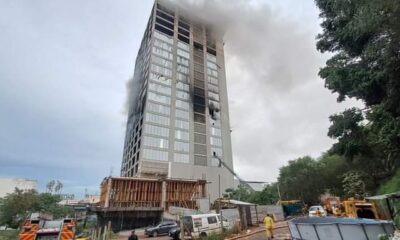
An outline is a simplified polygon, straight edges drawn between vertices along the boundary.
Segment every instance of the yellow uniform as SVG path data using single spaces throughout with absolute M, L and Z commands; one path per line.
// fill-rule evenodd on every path
M 272 218 L 268 216 L 267 215 L 264 219 L 264 223 L 266 230 L 267 239 L 269 239 L 273 238 L 273 234 L 274 222 Z

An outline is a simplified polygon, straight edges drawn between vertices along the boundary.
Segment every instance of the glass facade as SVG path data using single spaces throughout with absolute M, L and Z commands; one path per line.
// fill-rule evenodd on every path
M 138 93 L 128 119 L 123 161 L 121 168 L 121 176 L 134 176 L 141 173 L 140 162 L 144 161 L 160 163 L 165 162 L 211 167 L 220 167 L 219 161 L 213 156 L 214 154 L 223 159 L 226 155 L 224 151 L 224 131 L 221 125 L 221 111 L 226 111 L 220 101 L 227 101 L 225 96 L 220 95 L 221 88 L 220 83 L 223 68 L 218 56 L 215 37 L 208 32 L 206 27 L 183 19 L 172 11 L 170 12 L 160 8 L 156 4 L 146 30 L 136 62 L 134 79 L 138 81 Z

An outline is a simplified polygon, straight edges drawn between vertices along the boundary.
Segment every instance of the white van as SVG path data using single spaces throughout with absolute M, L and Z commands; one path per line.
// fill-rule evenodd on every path
M 186 237 L 190 236 L 193 238 L 200 238 L 205 239 L 212 233 L 218 233 L 222 232 L 222 228 L 226 229 L 230 228 L 229 223 L 226 219 L 222 218 L 222 227 L 221 225 L 221 216 L 218 214 L 199 214 L 195 215 L 185 216 L 184 215 L 183 220 L 184 236 Z

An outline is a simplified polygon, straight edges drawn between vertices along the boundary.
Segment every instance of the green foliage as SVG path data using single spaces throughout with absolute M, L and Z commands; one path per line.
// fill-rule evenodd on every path
M 327 135 L 339 141 L 331 148 L 331 153 L 336 153 L 347 158 L 355 170 L 363 172 L 374 180 L 366 187 L 375 190 L 383 180 L 392 177 L 400 163 L 400 54 L 400 2 L 396 0 L 352 0 L 348 1 L 338 0 L 316 0 L 317 5 L 321 11 L 323 33 L 318 36 L 317 48 L 322 52 L 330 52 L 334 53 L 333 57 L 327 61 L 326 66 L 320 70 L 319 74 L 325 81 L 325 86 L 332 91 L 339 94 L 338 101 L 343 101 L 347 98 L 354 98 L 362 100 L 366 108 L 362 110 L 354 108 L 350 109 L 330 117 L 332 124 Z
M 19 231 L 17 230 L 5 230 L 3 231 L 4 230 L 0 231 L 0 240 L 13 240 L 18 239 Z
M 277 203 L 279 199 L 278 194 L 277 183 L 273 183 L 265 186 L 263 190 L 259 192 L 251 192 L 245 188 L 241 186 L 240 186 L 236 189 L 229 188 L 225 190 L 225 192 L 224 197 L 228 198 L 257 204 L 262 205 L 275 204 Z
M 343 190 L 347 198 L 348 197 L 364 197 L 365 195 L 365 184 L 363 180 L 362 174 L 358 172 L 348 172 L 343 175 Z
M 387 194 L 395 192 L 400 191 L 400 170 L 398 170 L 396 174 L 390 179 L 382 185 L 379 188 L 377 193 L 380 194 Z
M 33 190 L 28 191 L 24 191 L 17 189 L 15 189 L 14 193 L 10 194 L 3 198 L 0 198 L 0 225 L 5 225 L 9 227 L 16 228 L 20 225 L 25 218 L 31 213 L 36 212 L 44 212 L 52 214 L 56 218 L 60 218 L 72 214 L 73 211 L 74 210 L 68 207 L 60 206 L 57 203 L 61 200 L 59 196 L 55 196 L 48 193 L 42 193 L 40 194 Z
M 302 200 L 306 203 L 311 204 L 318 202 L 319 197 L 321 193 L 324 193 L 324 188 L 322 172 L 323 171 L 322 164 L 318 161 L 311 158 L 307 156 L 308 157 L 299 158 L 295 160 L 291 160 L 288 165 L 281 168 L 279 177 L 278 181 L 280 188 L 282 200 Z
M 342 182 L 343 178 L 343 173 L 347 172 L 351 167 L 345 159 L 341 156 L 335 155 L 324 154 L 319 160 L 322 166 L 321 174 L 323 179 L 325 193 L 329 193 L 335 196 L 343 196 L 344 194 Z

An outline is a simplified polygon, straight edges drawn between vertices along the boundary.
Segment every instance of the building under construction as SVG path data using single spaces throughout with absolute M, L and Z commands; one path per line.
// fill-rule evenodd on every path
M 170 206 L 194 209 L 198 209 L 201 201 L 207 198 L 206 187 L 206 181 L 202 180 L 161 179 L 138 178 L 120 177 L 108 177 L 103 180 L 101 184 L 101 193 L 99 206 L 92 209 L 97 212 L 99 225 L 103 226 L 111 222 L 111 226 L 114 231 L 129 229 L 146 226 L 157 223 L 161 220 L 163 212 L 168 210 Z

